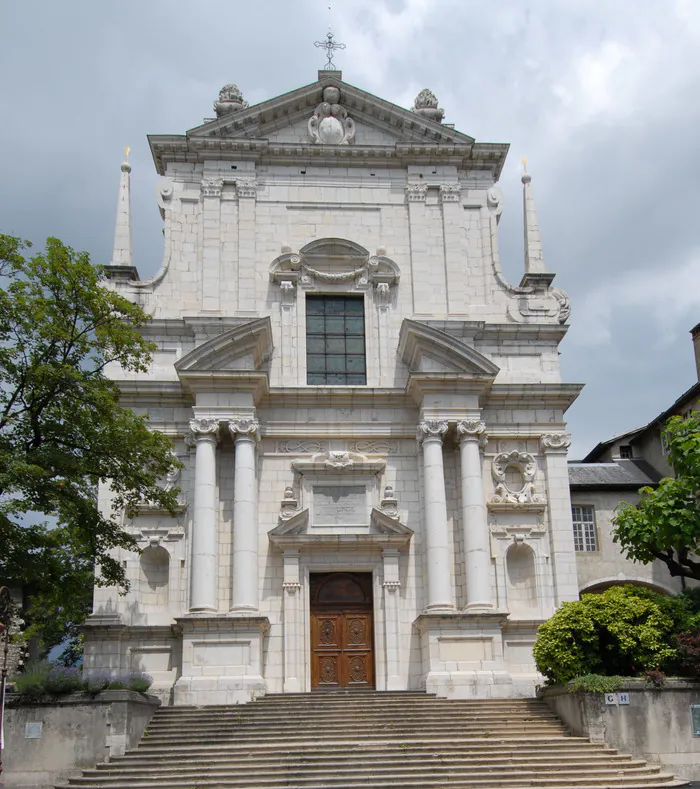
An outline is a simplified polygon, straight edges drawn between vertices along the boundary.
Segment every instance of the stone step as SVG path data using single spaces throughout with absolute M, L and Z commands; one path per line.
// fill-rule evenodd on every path
M 542 748 L 538 745 L 529 745 L 525 747 L 485 747 L 481 745 L 453 747 L 442 751 L 436 749 L 434 744 L 401 743 L 392 745 L 359 744 L 354 747 L 361 749 L 363 760 L 399 757 L 404 758 L 439 758 L 475 760 L 483 759 L 542 760 Z M 331 759 L 338 760 L 357 758 L 357 751 L 349 744 L 342 753 L 330 756 L 319 752 L 316 744 L 295 747 L 289 750 L 273 746 L 261 747 L 253 749 L 236 747 L 213 747 L 209 750 L 192 748 L 186 752 L 188 763 L 198 759 L 204 762 L 236 759 L 244 763 L 260 760 L 269 761 L 281 761 L 287 759 L 303 760 L 309 762 Z M 561 742 L 547 744 L 547 751 L 557 759 L 571 759 L 610 757 L 629 759 L 629 755 L 619 754 L 613 749 L 605 749 L 586 741 L 569 745 L 569 739 Z M 98 769 L 110 769 L 113 764 L 131 762 L 142 764 L 158 764 L 164 761 L 171 762 L 174 754 L 180 753 L 182 749 L 161 751 L 149 754 L 141 749 L 129 751 L 123 756 L 113 757 L 110 762 L 98 765 Z
M 560 781 L 563 776 L 554 773 L 565 773 L 565 777 L 586 777 L 594 779 L 620 777 L 621 771 L 614 768 L 590 767 L 575 769 L 541 767 L 536 770 L 507 770 L 502 768 L 487 770 L 476 768 L 468 769 L 437 765 L 421 767 L 411 766 L 402 767 L 393 766 L 385 769 L 373 768 L 366 769 L 359 765 L 354 769 L 320 771 L 314 775 L 299 769 L 279 770 L 273 774 L 269 771 L 243 771 L 233 773 L 229 770 L 209 770 L 205 772 L 187 769 L 175 774 L 165 773 L 126 775 L 115 777 L 95 775 L 86 775 L 77 780 L 76 785 L 98 781 L 106 786 L 129 779 L 135 787 L 142 781 L 152 782 L 157 780 L 201 785 L 203 781 L 224 781 L 229 785 L 244 787 L 252 785 L 269 787 L 317 785 L 320 780 L 327 787 L 361 781 L 412 779 L 419 777 L 463 778 L 467 775 L 474 781 L 488 779 L 497 776 L 503 779 L 518 778 L 524 781 L 538 777 L 545 778 L 557 777 Z M 624 777 L 641 779 L 656 778 L 660 773 L 659 768 L 641 767 L 632 767 L 624 770 Z
M 148 734 L 142 741 L 150 747 L 174 744 L 180 742 L 194 743 L 199 742 L 211 742 L 215 743 L 235 741 L 239 743 L 272 739 L 278 742 L 296 742 L 313 739 L 314 733 L 313 727 L 303 731 L 298 731 L 293 728 L 283 729 L 249 727 L 245 730 L 234 734 L 226 732 L 215 734 L 209 733 L 199 734 L 197 731 L 155 735 Z M 547 735 L 564 734 L 564 730 L 559 727 L 540 726 L 524 727 L 511 727 L 505 730 L 492 731 L 477 727 L 457 727 L 453 726 L 449 728 L 451 734 L 473 739 L 495 739 L 504 740 L 535 735 Z M 382 739 L 405 740 L 415 737 L 425 740 L 445 737 L 443 732 L 424 731 L 419 727 L 398 724 L 379 727 L 353 727 L 353 735 L 373 740 Z M 323 741 L 337 743 L 346 740 L 348 735 L 347 728 L 339 727 L 325 727 L 323 734 Z
M 565 728 L 544 703 L 529 699 L 446 700 L 415 692 L 384 694 L 371 691 L 268 696 L 250 705 L 236 706 L 159 708 L 138 748 L 69 781 L 71 789 L 221 789 L 520 789 L 538 787 L 545 789 L 657 789 L 687 785 L 661 773 L 658 767 L 566 734 Z
M 224 774 L 232 769 L 247 776 L 263 774 L 273 766 L 288 775 L 294 773 L 330 773 L 334 774 L 355 773 L 359 770 L 380 773 L 394 770 L 439 769 L 482 771 L 500 770 L 505 773 L 523 769 L 550 772 L 605 769 L 618 771 L 623 767 L 626 773 L 633 768 L 646 773 L 649 769 L 643 760 L 634 760 L 628 756 L 580 759 L 557 763 L 534 757 L 530 759 L 515 760 L 501 758 L 481 759 L 415 756 L 411 758 L 399 757 L 368 760 L 360 752 L 345 761 L 328 757 L 317 761 L 289 758 L 285 760 L 270 759 L 245 761 L 241 760 L 217 762 L 189 761 L 185 768 L 166 763 L 148 765 L 149 777 L 187 774 L 202 775 Z M 143 773 L 144 765 L 120 766 L 119 778 L 137 777 Z M 83 771 L 83 777 L 96 777 L 103 773 L 110 765 L 102 765 L 94 770 Z M 358 767 L 357 758 L 362 758 L 362 766 Z
M 345 717 L 392 718 L 397 714 L 381 708 L 372 710 L 351 708 L 344 710 L 316 710 L 312 711 L 291 709 L 282 713 L 275 710 L 251 709 L 242 707 L 237 710 L 228 710 L 214 713 L 194 712 L 183 712 L 178 715 L 166 715 L 158 716 L 159 723 L 168 723 L 172 725 L 186 720 L 197 721 L 209 720 L 216 721 L 248 719 L 253 720 L 280 720 L 280 716 L 284 714 L 284 720 L 313 717 L 328 720 L 341 716 Z M 401 711 L 401 715 L 408 714 L 412 717 L 431 718 L 457 718 L 473 720 L 480 720 L 492 718 L 504 719 L 511 718 L 523 719 L 542 718 L 548 719 L 557 717 L 550 710 L 528 709 L 520 712 L 491 710 L 457 709 L 452 708 L 442 709 L 427 708 Z
M 321 770 L 350 764 L 355 766 L 358 756 L 362 758 L 363 764 L 379 767 L 393 765 L 397 763 L 426 765 L 435 764 L 491 768 L 505 765 L 532 767 L 551 765 L 551 760 L 547 761 L 539 754 L 520 756 L 485 754 L 480 755 L 408 753 L 399 752 L 368 755 L 363 751 L 360 755 L 356 752 L 340 755 L 297 755 L 253 757 L 222 755 L 188 759 L 187 769 L 196 769 L 226 765 L 238 769 L 280 767 L 302 767 L 313 770 Z M 119 763 L 120 775 L 130 774 L 145 770 L 160 772 L 176 773 L 182 770 L 181 765 L 174 765 L 169 757 L 126 761 L 121 763 L 115 761 L 98 765 L 94 771 L 84 771 L 86 775 L 113 769 L 115 764 Z M 570 753 L 567 760 L 554 763 L 555 769 L 566 769 L 577 766 L 600 765 L 643 766 L 643 762 L 625 754 L 580 754 Z
M 449 783 L 445 784 L 445 776 L 430 774 L 419 774 L 409 777 L 375 779 L 368 785 L 367 780 L 330 783 L 323 779 L 291 784 L 284 778 L 276 784 L 241 782 L 231 778 L 197 778 L 196 789 L 278 789 L 332 789 L 391 789 L 473 789 L 520 789 L 538 787 L 549 789 L 610 789 L 615 786 L 621 789 L 665 789 L 669 787 L 687 786 L 687 782 L 678 781 L 671 776 L 659 774 L 625 776 L 621 774 L 601 775 L 597 776 L 576 774 L 543 777 L 536 773 L 522 774 L 513 777 L 493 776 L 462 776 L 450 778 Z M 193 789 L 192 779 L 167 778 L 167 783 L 147 779 L 135 781 L 131 780 L 111 783 L 102 781 L 74 783 L 75 779 L 71 780 L 69 787 L 80 786 L 84 789 L 175 789 Z
M 350 728 L 367 729 L 379 729 L 390 727 L 414 728 L 421 726 L 440 728 L 451 726 L 470 729 L 507 730 L 514 728 L 548 727 L 558 731 L 562 730 L 562 723 L 553 717 L 547 718 L 531 717 L 515 718 L 508 722 L 496 717 L 478 719 L 457 717 L 436 717 L 418 718 L 411 716 L 410 720 L 399 720 L 383 717 L 348 716 L 340 719 L 336 716 L 324 719 L 303 717 L 298 719 L 287 719 L 275 721 L 268 718 L 260 719 L 243 717 L 213 721 L 206 719 L 198 722 L 187 720 L 180 723 L 175 723 L 158 721 L 149 726 L 148 730 L 150 734 L 182 731 L 189 728 L 201 732 L 218 732 L 227 734 L 242 731 L 254 727 L 260 731 L 269 729 L 280 730 L 293 729 L 300 732 L 306 730 L 312 733 L 317 732 L 320 726 L 330 729 L 340 729 L 347 732 Z

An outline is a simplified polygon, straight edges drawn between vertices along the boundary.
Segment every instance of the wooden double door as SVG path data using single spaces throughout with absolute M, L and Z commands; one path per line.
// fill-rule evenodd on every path
M 374 688 L 373 616 L 372 605 L 372 573 L 330 573 L 321 575 L 311 574 L 311 689 Z

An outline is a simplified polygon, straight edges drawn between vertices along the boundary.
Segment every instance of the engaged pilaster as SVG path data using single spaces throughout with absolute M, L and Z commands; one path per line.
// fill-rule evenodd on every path
M 466 610 L 480 610 L 492 608 L 490 544 L 486 506 L 483 491 L 481 451 L 487 440 L 485 424 L 477 419 L 461 421 L 457 423 L 457 432 L 460 437 L 461 485 L 463 543 L 464 545 L 467 601 Z
M 555 595 L 552 609 L 564 602 L 578 599 L 578 583 L 574 544 L 567 457 L 568 449 L 571 443 L 571 436 L 564 432 L 553 433 L 540 435 L 540 447 L 545 457 L 548 521 L 552 550 L 552 566 Z
M 259 435 L 259 421 L 254 418 L 236 418 L 228 422 L 229 430 L 235 441 L 234 476 L 233 529 L 233 560 L 232 611 L 241 612 L 257 612 L 259 607 L 259 586 L 258 549 L 259 541 L 257 515 L 257 492 L 255 448 Z
M 218 436 L 218 421 L 211 419 L 192 419 L 189 424 L 196 447 L 195 469 L 194 514 L 192 537 L 192 558 L 190 600 L 190 611 L 216 611 L 218 607 L 217 580 L 217 527 L 216 466 L 216 447 Z
M 398 596 L 401 584 L 399 574 L 399 550 L 394 548 L 386 548 L 382 549 L 383 563 L 384 614 L 385 618 L 386 691 L 400 690 L 405 687 L 401 680 L 400 659 L 401 652 L 400 647 L 399 605 Z
M 424 499 L 426 560 L 428 585 L 426 610 L 454 610 L 450 569 L 450 557 L 442 445 L 444 436 L 448 428 L 448 422 L 437 420 L 426 420 L 419 424 L 417 437 L 422 446 L 423 454 Z
M 297 549 L 285 549 L 283 558 L 284 566 L 283 594 L 284 672 L 284 693 L 302 692 L 303 654 L 303 624 L 301 602 L 300 563 L 300 555 Z

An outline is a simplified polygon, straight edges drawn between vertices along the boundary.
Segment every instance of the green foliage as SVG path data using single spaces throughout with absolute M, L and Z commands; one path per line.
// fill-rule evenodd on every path
M 32 594 L 30 609 L 22 614 L 28 622 L 27 637 L 40 636 L 46 649 L 72 635 L 89 610 L 95 565 L 99 584 L 126 586 L 123 568 L 113 555 L 113 548 L 138 549 L 133 539 L 112 514 L 146 500 L 174 513 L 177 491 L 166 491 L 157 483 L 173 465 L 168 438 L 150 430 L 144 418 L 120 406 L 118 387 L 104 375 L 108 366 L 130 372 L 146 371 L 155 345 L 146 341 L 140 331 L 149 319 L 141 308 L 105 286 L 103 269 L 92 265 L 86 253 L 77 253 L 53 237 L 47 240 L 45 253 L 24 258 L 25 242 L 0 234 L 0 270 L 8 280 L 0 294 L 0 574 L 0 578 L 21 581 Z M 99 484 L 113 498 L 108 513 L 97 508 L 97 492 Z
M 50 695 L 64 695 L 69 693 L 78 692 L 84 688 L 84 683 L 80 669 L 74 667 L 52 666 L 48 672 L 45 679 L 44 685 L 46 692 Z
M 13 678 L 12 683 L 17 693 L 27 699 L 36 700 L 46 697 L 54 697 L 82 691 L 94 696 L 105 690 L 128 690 L 144 693 L 151 687 L 152 679 L 149 675 L 138 672 L 114 676 L 107 674 L 94 675 L 84 678 L 80 668 L 48 664 L 44 662 L 30 665 L 24 672 Z
M 12 678 L 12 682 L 15 692 L 28 699 L 35 700 L 40 698 L 46 695 L 45 685 L 50 666 L 45 663 L 34 663 L 28 665 L 25 669 L 23 673 Z
M 589 674 L 573 678 L 568 686 L 569 692 L 574 693 L 581 692 L 604 693 L 610 693 L 620 690 L 623 686 L 624 682 L 624 678 L 620 676 L 607 676 L 599 674 Z
M 551 683 L 564 684 L 578 677 L 595 674 L 607 676 L 634 676 L 650 669 L 677 667 L 679 660 L 675 645 L 675 635 L 695 621 L 690 604 L 681 595 L 672 599 L 635 586 L 615 586 L 600 594 L 584 594 L 580 601 L 564 603 L 549 620 L 540 626 L 533 652 L 537 668 Z
M 693 558 L 700 550 L 700 509 L 698 496 L 700 492 L 700 414 L 696 413 L 686 419 L 675 416 L 668 421 L 662 437 L 668 451 L 668 459 L 676 474 L 675 478 L 664 478 L 656 489 L 645 487 L 639 490 L 641 498 L 638 504 L 622 503 L 617 509 L 614 519 L 613 539 L 620 544 L 627 558 L 647 564 L 658 558 L 665 562 L 672 576 L 682 576 L 700 580 L 700 562 Z

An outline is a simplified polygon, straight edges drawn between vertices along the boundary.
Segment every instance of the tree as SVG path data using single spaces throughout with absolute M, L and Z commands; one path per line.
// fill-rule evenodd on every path
M 676 474 L 675 478 L 663 478 L 656 489 L 647 486 L 639 490 L 641 498 L 638 504 L 623 503 L 619 506 L 613 519 L 614 528 L 612 533 L 614 541 L 620 544 L 627 558 L 646 564 L 658 559 L 665 562 L 672 576 L 681 576 L 700 580 L 700 561 L 696 558 L 700 547 L 700 414 L 694 414 L 686 419 L 676 416 L 670 418 L 662 435 L 670 463 Z
M 119 388 L 104 374 L 108 365 L 128 371 L 146 372 L 155 346 L 144 339 L 139 330 L 150 320 L 143 310 L 106 286 L 104 269 L 91 264 L 87 253 L 77 253 L 54 238 L 47 239 L 45 253 L 26 258 L 22 252 L 30 245 L 10 236 L 0 235 L 0 269 L 5 285 L 0 291 L 0 556 L 0 578 L 22 583 L 33 597 L 26 616 L 29 635 L 41 634 L 46 649 L 63 640 L 66 629 L 72 635 L 90 609 L 92 582 L 126 588 L 125 571 L 113 555 L 114 548 L 139 549 L 118 518 L 119 512 L 146 500 L 174 513 L 177 491 L 166 491 L 158 483 L 174 465 L 170 442 L 164 435 L 149 429 L 146 419 L 119 405 Z M 96 504 L 99 484 L 109 485 L 113 496 L 112 512 L 101 512 Z

